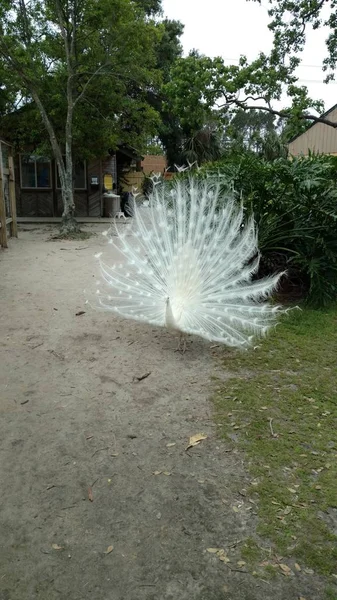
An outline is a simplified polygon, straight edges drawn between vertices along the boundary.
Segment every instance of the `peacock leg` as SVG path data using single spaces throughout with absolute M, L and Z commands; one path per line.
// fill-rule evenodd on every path
M 177 352 L 181 352 L 183 355 L 186 351 L 186 339 L 184 334 L 182 333 L 180 333 L 179 338 L 179 340 L 177 348 L 175 351 Z

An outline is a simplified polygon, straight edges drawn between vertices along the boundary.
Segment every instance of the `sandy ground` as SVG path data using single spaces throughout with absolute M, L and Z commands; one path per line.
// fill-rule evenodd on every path
M 212 376 L 227 378 L 218 365 L 216 353 L 223 352 L 195 339 L 184 356 L 174 352 L 176 341 L 168 332 L 115 318 L 111 313 L 96 312 L 84 304 L 83 289 L 94 289 L 98 276 L 94 253 L 106 248 L 106 239 L 99 234 L 105 226 L 91 226 L 97 235 L 83 242 L 48 241 L 52 228 L 34 226 L 20 231 L 18 240 L 11 240 L 9 249 L 0 253 L 0 471 L 1 493 L 0 516 L 0 600 L 85 600 L 259 600 L 263 599 L 286 600 L 323 600 L 324 594 L 319 579 L 303 574 L 266 581 L 253 577 L 244 566 L 238 566 L 240 542 L 253 533 L 257 522 L 254 504 L 240 494 L 249 481 L 242 464 L 242 457 L 218 439 L 212 417 Z M 226 564 L 207 551 L 211 547 L 227 549 L 231 562 Z M 198 446 L 185 451 L 189 437 L 201 432 L 209 437 Z M 141 381 L 133 381 L 150 371 L 150 375 Z

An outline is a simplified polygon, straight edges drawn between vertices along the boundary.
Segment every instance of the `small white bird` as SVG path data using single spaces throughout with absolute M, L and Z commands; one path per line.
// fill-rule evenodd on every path
M 260 259 L 257 246 L 257 235 L 253 217 L 244 222 L 242 204 L 238 203 L 232 192 L 228 195 L 220 194 L 220 182 L 209 179 L 201 182 L 192 177 L 188 180 L 177 180 L 170 184 L 155 185 L 150 195 L 148 208 L 138 208 L 134 202 L 134 219 L 131 225 L 118 230 L 115 240 L 111 237 L 109 241 L 117 247 L 124 257 L 124 264 L 109 266 L 99 258 L 102 276 L 109 288 L 107 295 L 98 292 L 99 305 L 124 317 L 166 327 L 180 333 L 178 350 L 186 350 L 186 334 L 191 334 L 230 346 L 244 348 L 248 347 L 256 336 L 264 335 L 273 324 L 280 307 L 270 305 L 264 301 L 275 289 L 282 273 L 257 281 L 251 281 L 257 271 Z

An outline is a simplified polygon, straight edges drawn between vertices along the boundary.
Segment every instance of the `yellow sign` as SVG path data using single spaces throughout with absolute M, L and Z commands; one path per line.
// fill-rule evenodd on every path
M 113 187 L 113 179 L 111 174 L 107 173 L 104 176 L 104 185 L 105 189 L 110 190 L 112 191 Z

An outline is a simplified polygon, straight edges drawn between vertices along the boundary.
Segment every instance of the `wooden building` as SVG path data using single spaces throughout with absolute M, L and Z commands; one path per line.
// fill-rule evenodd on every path
M 290 156 L 305 156 L 312 152 L 319 154 L 337 155 L 337 129 L 322 123 L 312 123 L 305 132 L 302 133 L 293 138 L 289 143 L 288 148 Z M 321 116 L 331 121 L 337 123 L 337 103 L 325 113 Z
M 128 173 L 141 170 L 141 162 L 142 158 L 133 148 L 126 146 L 120 146 L 116 152 L 112 151 L 108 152 L 105 158 L 87 161 L 80 161 L 76 163 L 75 172 L 75 195 L 76 217 L 104 217 L 104 193 L 108 190 L 117 192 L 121 184 L 125 186 L 125 179 Z M 15 159 L 15 172 L 17 207 L 17 213 L 19 217 L 58 217 L 62 215 L 63 207 L 58 170 L 55 160 L 34 155 L 33 153 L 19 153 Z

